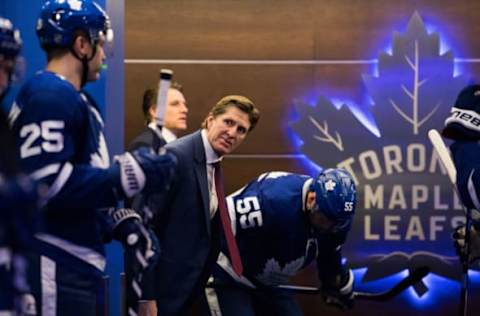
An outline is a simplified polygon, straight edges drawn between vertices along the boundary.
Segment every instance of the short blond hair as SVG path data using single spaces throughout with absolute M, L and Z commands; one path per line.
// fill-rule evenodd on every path
M 219 100 L 213 108 L 209 112 L 209 113 L 202 123 L 201 127 L 207 129 L 207 120 L 209 115 L 212 115 L 214 118 L 226 112 L 228 107 L 233 106 L 240 110 L 248 115 L 250 124 L 249 132 L 253 130 L 257 124 L 260 117 L 260 112 L 253 102 L 245 96 L 237 95 L 228 95 Z

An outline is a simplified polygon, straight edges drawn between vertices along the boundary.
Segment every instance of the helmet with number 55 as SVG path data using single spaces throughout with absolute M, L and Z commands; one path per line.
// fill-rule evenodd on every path
M 310 192 L 315 194 L 310 197 L 310 203 L 307 202 L 307 207 L 310 211 L 312 219 L 312 225 L 317 229 L 321 231 L 345 233 L 349 231 L 356 207 L 356 189 L 354 181 L 352 177 L 346 170 L 340 169 L 326 169 L 315 179 L 310 186 Z

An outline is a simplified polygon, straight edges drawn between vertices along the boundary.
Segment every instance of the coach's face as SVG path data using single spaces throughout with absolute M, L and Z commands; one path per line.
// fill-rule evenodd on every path
M 247 135 L 250 125 L 248 114 L 240 110 L 234 106 L 228 106 L 225 113 L 218 115 L 215 118 L 211 113 L 207 119 L 207 137 L 212 147 L 219 156 L 222 156 L 230 153 L 243 142 Z

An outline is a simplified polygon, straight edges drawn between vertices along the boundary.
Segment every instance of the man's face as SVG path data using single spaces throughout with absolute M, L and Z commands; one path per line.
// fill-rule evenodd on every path
M 226 112 L 215 117 L 211 113 L 207 119 L 207 137 L 212 147 L 217 154 L 221 156 L 230 153 L 243 142 L 247 135 L 250 125 L 248 114 L 240 110 L 234 106 L 227 106 Z
M 309 216 L 310 222 L 314 229 L 319 232 L 324 233 L 330 232 L 334 226 L 334 222 L 327 218 L 323 213 L 315 209 L 318 208 L 316 201 L 316 193 L 312 191 L 307 193 L 306 204 L 306 209 L 309 210 Z
M 12 73 L 14 66 L 14 61 L 10 59 L 1 59 L 2 57 L 0 56 L 0 95 L 2 95 L 7 88 L 9 84 L 9 78 L 11 73 Z
M 179 90 L 175 89 L 169 89 L 167 96 L 167 103 L 165 115 L 165 119 L 164 126 L 175 133 L 182 131 L 187 129 L 187 118 L 188 110 L 185 98 L 183 94 Z
M 106 57 L 104 50 L 104 46 L 105 40 L 102 38 L 100 38 L 97 43 L 96 46 L 95 54 L 92 59 L 92 60 L 89 61 L 89 64 L 88 81 L 94 81 L 98 80 L 100 76 L 100 72 L 105 61 Z M 94 53 L 93 50 L 93 45 L 92 47 L 92 51 L 87 55 L 90 56 Z

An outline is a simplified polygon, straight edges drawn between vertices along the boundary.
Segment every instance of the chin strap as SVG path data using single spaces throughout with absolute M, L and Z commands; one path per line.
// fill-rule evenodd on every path
M 87 56 L 81 57 L 74 51 L 73 47 L 70 47 L 70 51 L 82 64 L 82 66 L 81 87 L 82 87 L 86 84 L 88 79 L 89 65 L 88 65 L 90 61 L 94 58 L 97 52 L 97 47 L 96 42 L 92 41 L 91 44 L 93 48 L 92 56 L 88 58 Z

